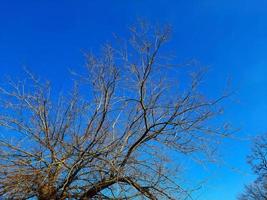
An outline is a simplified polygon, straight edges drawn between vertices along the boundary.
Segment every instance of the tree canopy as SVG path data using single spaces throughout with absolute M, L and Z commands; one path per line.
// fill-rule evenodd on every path
M 171 151 L 187 156 L 197 153 L 208 156 L 212 154 L 218 138 L 226 133 L 226 126 L 221 125 L 216 126 L 210 120 L 217 116 L 221 111 L 219 104 L 225 95 L 212 99 L 202 93 L 199 87 L 204 74 L 202 70 L 189 69 L 196 72 L 189 74 L 183 74 L 184 70 L 170 63 L 164 56 L 162 48 L 170 37 L 170 27 L 158 28 L 142 23 L 137 26 L 130 28 L 130 39 L 121 40 L 119 47 L 104 45 L 101 55 L 86 54 L 86 73 L 73 73 L 75 77 L 72 90 L 57 94 L 53 93 L 50 82 L 43 81 L 27 71 L 27 77 L 19 81 L 10 80 L 0 87 L 0 125 L 1 129 L 0 144 L 0 196 L 9 199 L 29 199 L 35 197 L 39 199 L 177 199 L 184 199 L 190 197 L 190 193 L 179 184 L 178 178 L 180 171 L 173 167 L 178 161 L 172 163 L 171 157 L 167 153 Z M 184 77 L 173 76 L 173 70 L 180 71 Z M 185 86 L 181 87 L 178 83 L 179 79 Z

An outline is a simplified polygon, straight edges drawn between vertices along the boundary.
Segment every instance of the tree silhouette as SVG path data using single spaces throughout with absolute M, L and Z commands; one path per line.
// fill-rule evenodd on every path
M 267 134 L 260 136 L 255 139 L 254 144 L 251 155 L 248 158 L 248 162 L 250 165 L 253 171 L 257 176 L 257 178 L 252 184 L 245 186 L 245 190 L 243 194 L 238 198 L 241 200 L 266 200 L 267 198 Z

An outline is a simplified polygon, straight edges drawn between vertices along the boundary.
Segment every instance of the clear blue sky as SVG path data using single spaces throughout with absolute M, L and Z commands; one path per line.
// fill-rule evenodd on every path
M 127 30 L 127 26 L 131 25 L 138 16 L 153 22 L 167 22 L 173 25 L 174 33 L 170 47 L 177 56 L 177 63 L 193 58 L 199 60 L 202 64 L 210 66 L 211 70 L 207 79 L 207 92 L 211 93 L 223 87 L 227 78 L 231 76 L 233 88 L 238 88 L 238 94 L 233 97 L 233 101 L 226 104 L 225 119 L 232 122 L 237 127 L 241 129 L 236 136 L 243 138 L 267 131 L 267 14 L 267 1 L 260 0 L 137 0 L 47 0 L 0 0 L 0 74 L 19 75 L 22 66 L 26 66 L 38 74 L 50 79 L 60 85 L 64 85 L 66 77 L 68 73 L 67 68 L 74 68 L 82 66 L 84 62 L 81 50 L 94 50 L 104 42 L 112 40 L 112 32 L 124 36 Z M 248 183 L 252 179 L 249 168 L 245 162 L 245 157 L 248 153 L 250 147 L 248 142 L 244 140 L 226 140 L 221 149 L 222 157 L 226 164 L 205 169 L 194 165 L 188 175 L 190 181 L 207 180 L 206 186 L 197 193 L 198 200 L 234 200 L 236 196 L 242 189 L 244 183 Z

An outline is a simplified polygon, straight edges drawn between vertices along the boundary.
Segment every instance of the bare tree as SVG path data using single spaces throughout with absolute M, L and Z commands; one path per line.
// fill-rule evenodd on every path
M 245 190 L 243 194 L 239 196 L 239 200 L 267 200 L 267 134 L 263 134 L 265 135 L 260 136 L 255 139 L 251 154 L 248 158 L 248 162 L 251 166 L 253 171 L 257 176 L 257 178 L 252 184 L 245 186 Z
M 1 129 L 0 148 L 0 196 L 9 199 L 28 199 L 33 197 L 41 199 L 187 199 L 190 194 L 179 183 L 179 172 L 173 167 L 179 162 L 171 160 L 170 152 L 174 152 L 188 156 L 194 154 L 210 156 L 216 146 L 218 137 L 225 134 L 225 127 L 213 127 L 210 119 L 219 114 L 220 108 L 216 105 L 226 96 L 223 95 L 216 99 L 210 99 L 200 92 L 199 87 L 204 71 L 194 73 L 189 77 L 182 77 L 180 82 L 188 82 L 187 87 L 177 85 L 172 79 L 179 79 L 173 75 L 174 68 L 168 64 L 162 55 L 162 45 L 168 41 L 170 33 L 170 28 L 156 29 L 142 22 L 141 25 L 130 29 L 131 36 L 128 42 L 123 42 L 122 48 L 114 48 L 109 45 L 105 45 L 100 56 L 86 54 L 87 66 L 87 72 L 77 76 L 73 89 L 69 92 L 58 95 L 51 90 L 50 83 L 41 81 L 30 73 L 23 81 L 10 81 L 0 88 L 1 94 L 1 102 L 0 125 Z

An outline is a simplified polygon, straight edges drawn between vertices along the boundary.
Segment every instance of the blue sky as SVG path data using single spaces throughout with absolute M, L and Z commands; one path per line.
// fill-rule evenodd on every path
M 196 165 L 191 167 L 188 175 L 189 181 L 207 180 L 206 186 L 197 193 L 198 200 L 234 200 L 236 196 L 242 189 L 244 183 L 248 183 L 253 178 L 244 158 L 249 152 L 250 145 L 246 138 L 267 131 L 267 43 L 267 1 L 262 0 L 189 0 L 185 1 L 179 0 L 80 0 L 45 0 L 0 0 L 0 73 L 2 77 L 6 74 L 14 76 L 20 76 L 22 66 L 26 66 L 44 77 L 50 79 L 60 87 L 67 83 L 68 68 L 80 68 L 84 63 L 82 52 L 87 50 L 92 51 L 97 50 L 102 43 L 112 40 L 112 32 L 124 36 L 127 32 L 127 27 L 133 23 L 139 17 L 144 18 L 153 23 L 170 23 L 173 27 L 173 37 L 169 47 L 176 57 L 178 63 L 194 58 L 211 68 L 206 81 L 206 92 L 212 94 L 224 87 L 227 79 L 231 78 L 233 88 L 238 89 L 236 94 L 226 105 L 224 118 L 240 129 L 236 136 L 240 139 L 226 140 L 221 149 L 221 154 L 225 164 L 213 166 L 205 169 Z

